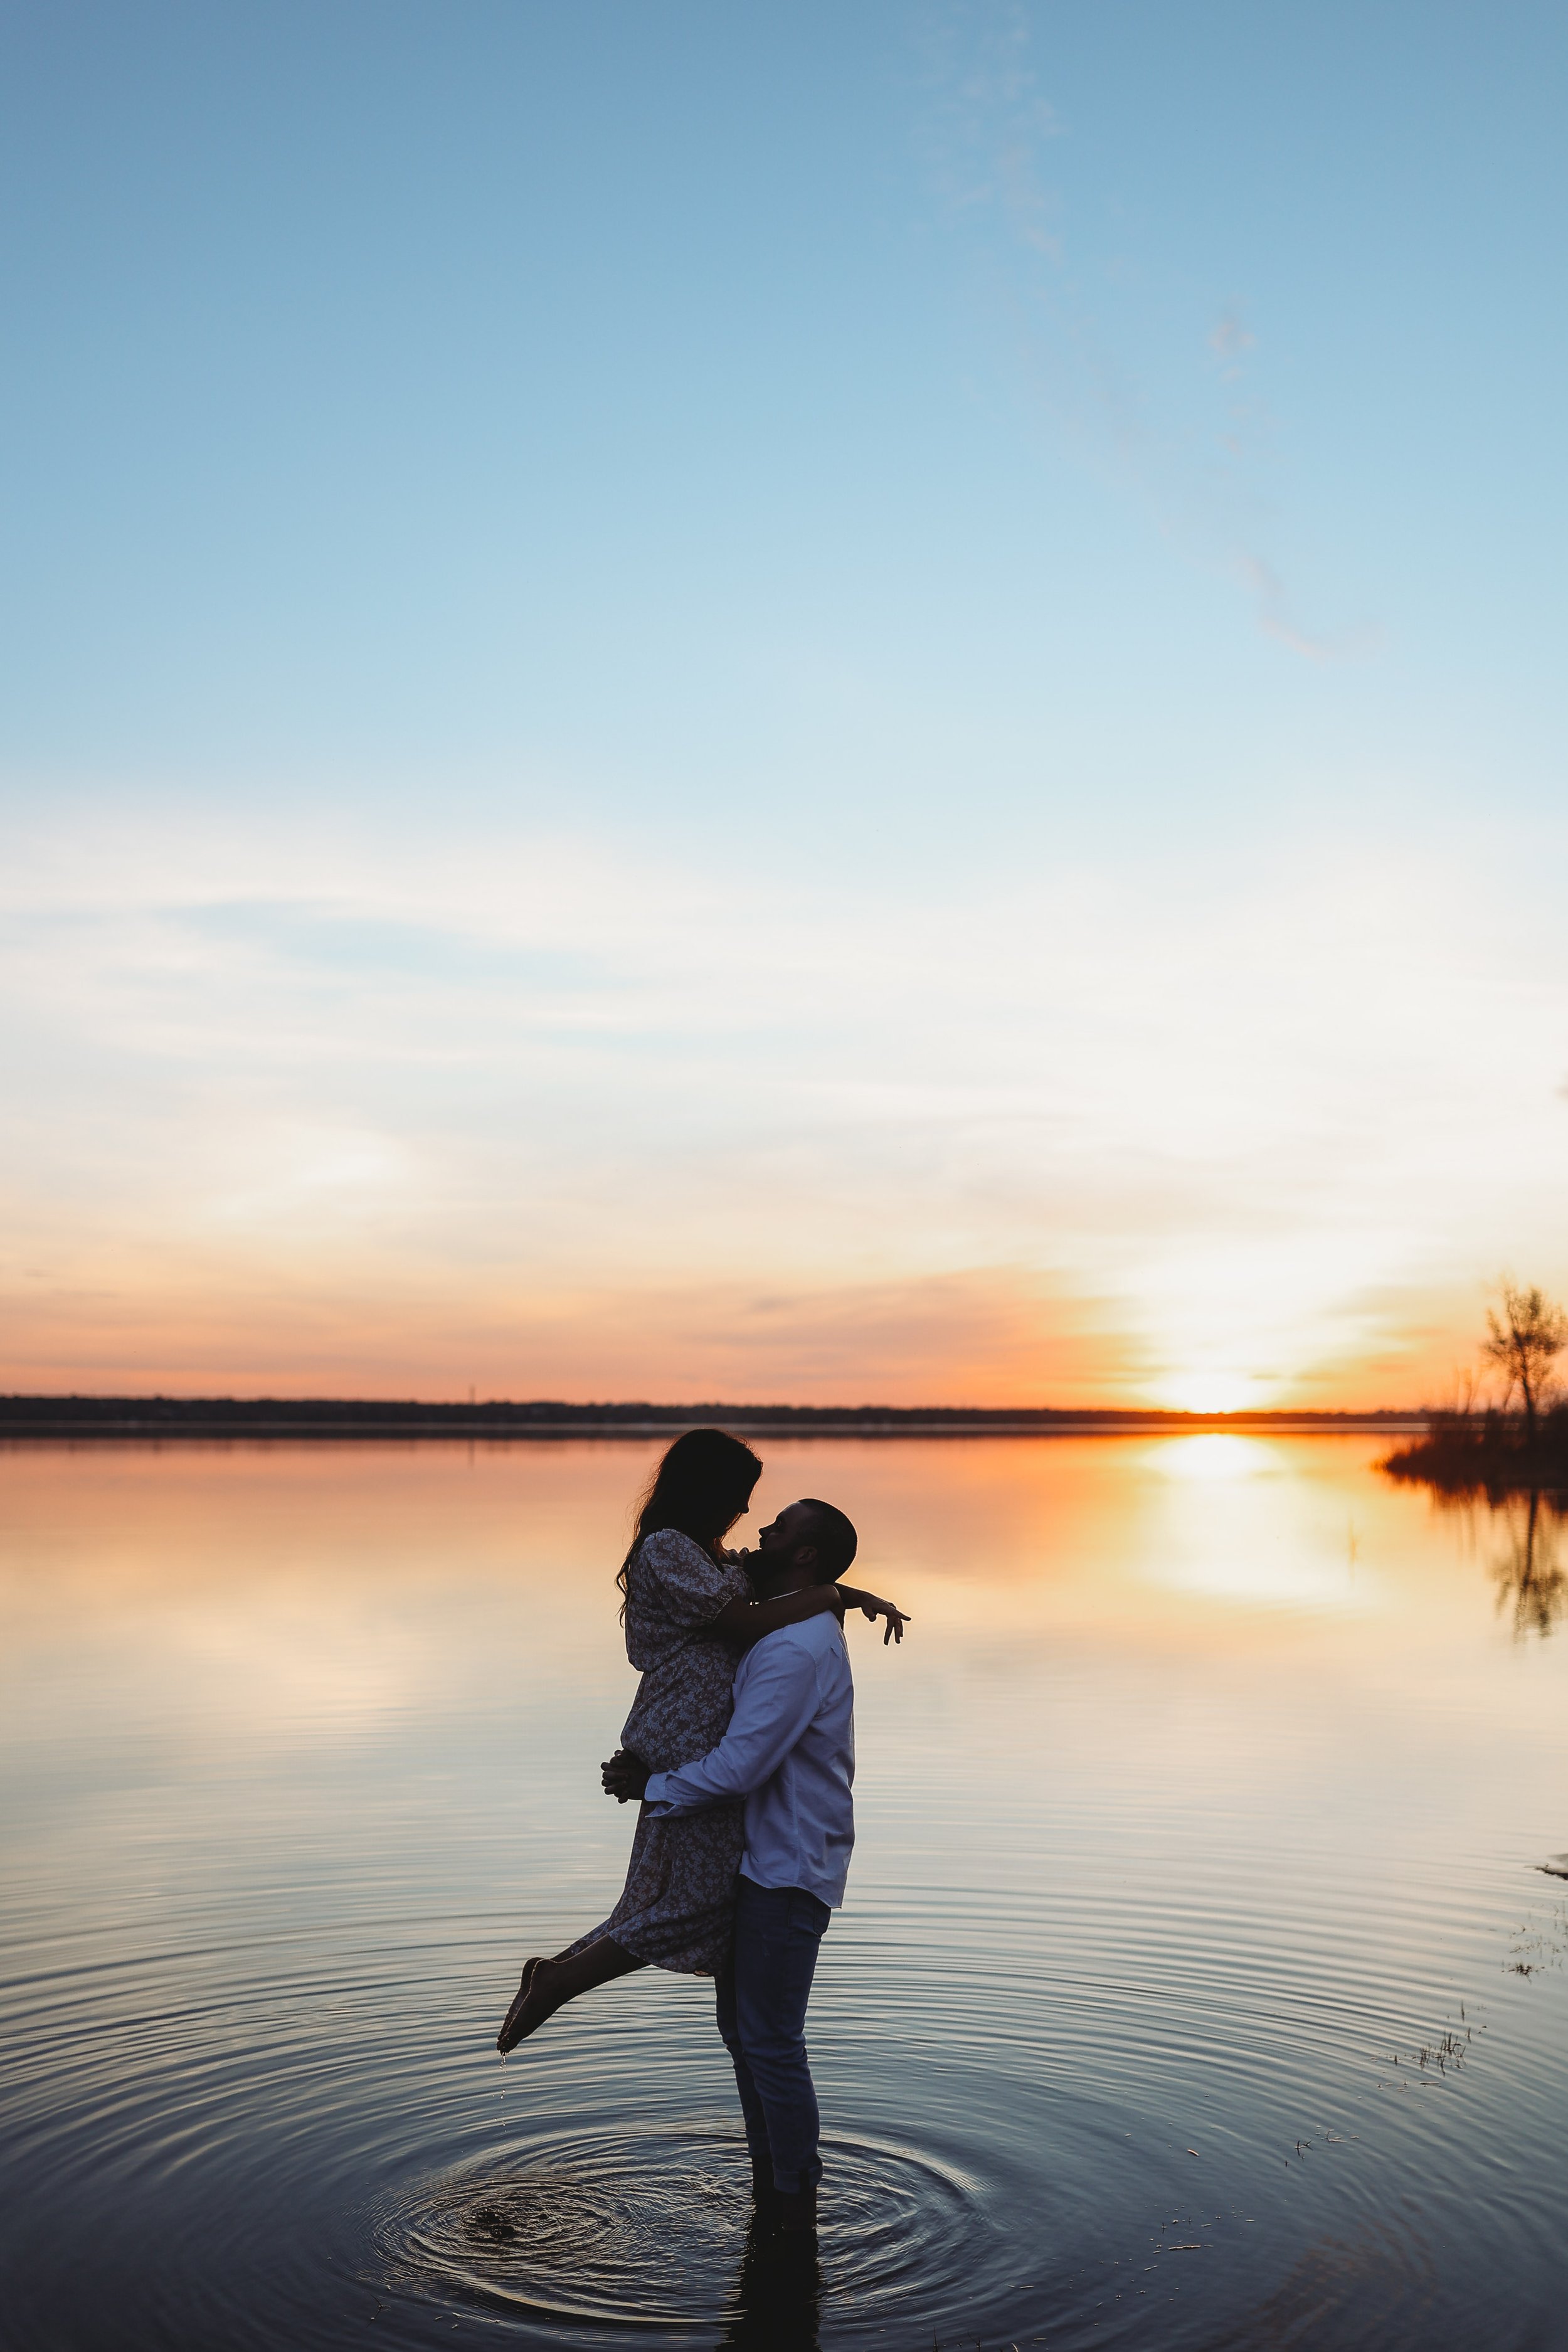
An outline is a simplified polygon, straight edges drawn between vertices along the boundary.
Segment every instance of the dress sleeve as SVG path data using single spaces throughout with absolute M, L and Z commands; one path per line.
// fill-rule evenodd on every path
M 738 1565 L 716 1562 L 700 1545 L 674 1529 L 664 1529 L 648 1536 L 642 1548 L 641 1563 L 647 1574 L 655 1602 L 677 1626 L 695 1628 L 710 1624 L 731 1599 L 749 1601 L 753 1597 L 749 1579 Z

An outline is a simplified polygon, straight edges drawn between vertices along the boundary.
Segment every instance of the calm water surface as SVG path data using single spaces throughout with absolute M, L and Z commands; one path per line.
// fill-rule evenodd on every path
M 1568 1848 L 1568 1632 L 1546 1524 L 1523 1572 L 1521 1516 L 1444 1511 L 1378 1477 L 1373 1440 L 1225 1438 L 768 1444 L 760 1516 L 804 1492 L 840 1501 L 862 1526 L 865 1575 L 917 1612 L 901 1654 L 857 1620 L 860 1844 L 811 2011 L 829 2160 L 819 2272 L 783 2277 L 748 2240 L 733 2090 L 703 1983 L 649 1973 L 590 1997 L 502 2067 L 489 2045 L 524 1954 L 556 1948 L 611 1907 L 632 1823 L 596 1787 L 631 1694 L 610 1580 L 651 1447 L 14 1449 L 0 1457 L 5 1569 L 4 2235 L 0 2341 L 33 2352 L 225 2352 L 357 2345 L 1004 2347 L 1551 2348 L 1568 2344 L 1568 1885 L 1539 1867 Z

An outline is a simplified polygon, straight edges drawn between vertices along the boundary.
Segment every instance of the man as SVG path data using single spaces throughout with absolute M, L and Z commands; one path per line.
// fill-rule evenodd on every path
M 718 1987 L 718 2027 L 733 2060 L 759 2202 L 786 2233 L 806 2235 L 816 2228 L 819 2116 L 804 2038 L 805 2016 L 822 1935 L 842 1900 L 853 1839 L 853 1683 L 841 1618 L 828 1611 L 762 1637 L 742 1657 L 736 1673 L 733 1718 L 721 1742 L 704 1758 L 673 1771 L 651 1774 L 639 1758 L 622 1750 L 602 1769 L 605 1790 L 623 1801 L 641 1795 L 657 1815 L 679 1814 L 739 1796 L 745 1799 L 745 1845 L 740 1867 L 732 1951 Z M 834 1580 L 853 1562 L 858 1539 L 848 1517 L 827 1504 L 808 1498 L 790 1505 L 762 1534 L 745 1565 L 762 1599 Z M 901 1640 L 902 1620 L 887 1629 Z

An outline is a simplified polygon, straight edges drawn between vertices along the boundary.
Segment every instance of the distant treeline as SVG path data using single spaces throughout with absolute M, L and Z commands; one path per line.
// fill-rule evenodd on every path
M 1204 1414 L 1119 1409 L 814 1406 L 707 1402 L 674 1405 L 644 1402 L 573 1403 L 553 1400 L 440 1402 L 414 1400 L 19 1396 L 0 1397 L 0 1437 L 150 1437 L 361 1438 L 417 1436 L 504 1438 L 576 1433 L 639 1434 L 708 1423 L 771 1433 L 1068 1433 L 1085 1431 L 1345 1430 L 1415 1426 L 1421 1417 L 1409 1412 L 1272 1412 Z
M 1391 1454 L 1382 1466 L 1394 1477 L 1425 1483 L 1453 1494 L 1483 1493 L 1495 1496 L 1511 1492 L 1568 1489 L 1568 1403 L 1538 1412 L 1532 1431 L 1525 1414 L 1496 1411 L 1433 1413 L 1421 1439 Z

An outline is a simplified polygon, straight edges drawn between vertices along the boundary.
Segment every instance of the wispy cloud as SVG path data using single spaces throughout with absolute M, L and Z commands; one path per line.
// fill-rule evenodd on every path
M 1227 381 L 1237 381 L 1242 373 L 1245 356 L 1256 348 L 1257 339 L 1237 310 L 1227 310 L 1210 331 L 1208 344 Z
M 1359 843 L 1353 870 L 1329 846 L 1269 867 L 1084 866 L 871 900 L 833 877 L 758 908 L 742 874 L 662 864 L 568 835 L 492 836 L 481 861 L 430 839 L 321 838 L 303 870 L 287 827 L 185 821 L 155 828 L 179 848 L 153 855 L 148 826 L 37 827 L 0 877 L 0 987 L 16 1011 L 0 1031 L 10 1122 L 0 1260 L 10 1379 L 353 1382 L 407 1387 L 427 1378 L 688 1394 L 706 1366 L 756 1392 L 1011 1395 L 1157 1395 L 1181 1366 L 1242 1371 L 1280 1398 L 1351 1382 L 1459 1265 L 1510 1255 L 1556 1280 L 1555 1205 L 1568 1164 L 1568 1126 L 1555 1091 L 1568 1016 L 1568 963 L 1545 934 L 1521 966 L 1509 905 L 1488 906 L 1474 859 Z
M 1082 177 L 1076 131 L 1041 84 L 1033 13 L 1016 0 L 973 0 L 932 12 L 927 22 L 928 99 L 924 144 L 934 184 L 953 221 L 971 241 L 993 298 L 1002 306 L 1034 394 L 1080 456 L 1143 503 L 1156 527 L 1245 587 L 1259 628 L 1290 651 L 1316 662 L 1362 651 L 1373 640 L 1366 631 L 1321 632 L 1303 624 L 1271 547 L 1266 470 L 1277 462 L 1275 424 L 1255 379 L 1263 344 L 1244 303 L 1231 299 L 1204 310 L 1202 296 L 1165 287 L 1124 217 L 1111 240 L 1076 217 L 1068 192 L 1069 156 Z

